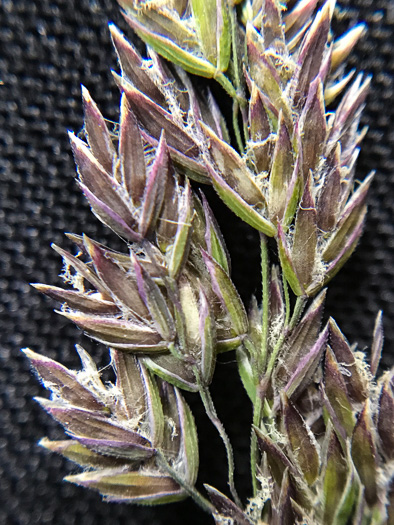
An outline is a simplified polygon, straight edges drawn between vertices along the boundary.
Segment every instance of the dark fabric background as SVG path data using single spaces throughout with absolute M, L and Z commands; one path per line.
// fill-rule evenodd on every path
M 114 0 L 0 0 L 0 78 L 5 83 L 0 88 L 0 175 L 1 179 L 0 232 L 1 293 L 0 354 L 0 524 L 18 525 L 49 524 L 62 525 L 141 524 L 172 525 L 209 523 L 209 519 L 189 501 L 177 505 L 151 508 L 106 504 L 94 493 L 63 482 L 62 477 L 78 470 L 72 464 L 40 448 L 36 442 L 45 435 L 55 439 L 63 435 L 58 425 L 31 400 L 34 395 L 45 395 L 18 349 L 28 346 L 70 366 L 78 366 L 73 344 L 80 342 L 95 355 L 101 364 L 106 364 L 105 351 L 82 336 L 77 329 L 52 312 L 52 304 L 29 287 L 29 282 L 59 283 L 60 259 L 50 248 L 51 242 L 70 247 L 62 232 L 87 233 L 96 239 L 113 244 L 116 240 L 91 214 L 74 181 L 74 168 L 65 129 L 79 131 L 82 126 L 80 82 L 87 86 L 107 118 L 116 120 L 119 96 L 111 77 L 110 68 L 118 69 L 107 29 L 107 21 L 114 21 L 130 34 L 120 16 Z M 354 0 L 340 4 L 347 7 L 336 27 L 343 30 L 356 19 L 368 21 L 369 31 L 353 55 L 350 65 L 373 73 L 374 79 L 363 122 L 370 127 L 358 165 L 360 180 L 372 169 L 377 171 L 369 199 L 370 209 L 366 230 L 356 254 L 330 286 L 326 313 L 334 316 L 350 340 L 363 348 L 369 346 L 375 317 L 379 308 L 384 309 L 386 337 L 385 366 L 393 362 L 394 316 L 394 228 L 393 224 L 394 154 L 394 133 L 390 126 L 394 119 L 394 0 Z M 235 448 L 238 486 L 243 499 L 249 492 L 249 441 L 250 407 L 237 377 L 234 359 L 230 354 L 218 363 L 213 390 L 219 412 L 227 427 Z M 245 301 L 259 288 L 258 252 L 255 235 L 211 196 L 211 201 L 220 221 L 232 255 L 234 279 Z M 224 451 L 196 396 L 187 396 L 195 414 L 200 431 L 201 470 L 199 479 L 226 491 Z

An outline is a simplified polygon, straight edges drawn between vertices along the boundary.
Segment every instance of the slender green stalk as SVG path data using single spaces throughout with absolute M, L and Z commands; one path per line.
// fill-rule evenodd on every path
M 268 254 L 267 239 L 265 235 L 261 233 L 260 236 L 261 262 L 262 288 L 262 326 L 261 347 L 260 358 L 258 364 L 259 373 L 265 369 L 267 359 L 268 347 L 268 337 L 269 315 L 269 259 Z
M 269 264 L 267 240 L 265 234 L 260 234 L 261 262 L 262 288 L 262 323 L 261 346 L 257 354 L 257 361 L 256 365 L 257 371 L 257 378 L 256 391 L 253 415 L 253 425 L 258 427 L 260 426 L 263 406 L 263 398 L 265 395 L 261 388 L 261 376 L 266 366 L 268 347 L 269 306 Z M 254 497 L 257 492 L 257 484 L 256 471 L 258 455 L 257 439 L 255 434 L 252 430 L 250 456 L 252 482 Z
M 257 438 L 255 433 L 253 429 L 252 430 L 251 438 L 250 457 L 251 474 L 253 491 L 253 496 L 256 496 L 258 487 L 257 484 L 257 469 L 258 453 Z M 253 415 L 253 425 L 259 428 L 261 420 L 262 404 L 262 400 L 257 387 Z
M 284 329 L 277 342 L 270 356 L 270 359 L 267 368 L 267 377 L 269 377 L 273 370 L 276 360 L 278 354 L 284 342 L 286 336 L 288 332 L 294 328 L 301 314 L 307 299 L 304 297 L 297 297 L 296 304 L 291 318 L 286 328 L 286 322 Z
M 217 430 L 224 444 L 226 450 L 228 466 L 228 484 L 235 503 L 242 509 L 242 504 L 235 487 L 234 480 L 234 466 L 233 449 L 229 438 L 222 423 L 219 418 L 216 411 L 209 389 L 201 380 L 200 375 L 197 369 L 195 371 L 196 379 L 200 388 L 199 389 L 200 396 L 204 406 L 206 413 L 210 420 Z
M 283 274 L 282 276 L 283 288 L 285 303 L 285 312 L 284 329 L 286 329 L 289 323 L 291 310 L 290 303 L 289 289 L 288 285 L 287 280 Z
M 238 116 L 239 108 L 239 104 L 237 99 L 234 99 L 232 108 L 233 126 L 234 131 L 238 148 L 240 153 L 242 154 L 244 150 L 244 145 L 242 139 L 241 132 L 239 127 Z
M 249 134 L 248 115 L 247 108 L 241 104 L 240 109 L 242 117 L 243 125 L 243 129 L 245 140 L 246 145 L 249 139 Z
M 305 305 L 307 301 L 307 297 L 297 297 L 296 303 L 293 312 L 292 317 L 288 326 L 288 330 L 292 330 L 296 325 L 301 315 Z
M 221 72 L 219 75 L 215 77 L 216 79 L 230 96 L 232 97 L 233 101 L 233 112 L 232 110 L 233 118 L 233 127 L 239 151 L 242 154 L 244 150 L 244 147 L 240 130 L 238 120 L 238 115 L 239 107 L 240 103 L 245 103 L 245 99 L 242 97 L 240 97 L 230 80 Z
M 284 286 L 286 308 L 286 316 L 284 328 L 274 348 L 270 357 L 264 379 L 267 384 L 273 371 L 277 356 L 285 340 L 287 332 L 295 327 L 306 301 L 305 297 L 298 297 L 291 318 L 289 322 L 289 315 L 290 309 L 287 282 Z M 267 342 L 263 342 L 267 335 L 265 332 L 265 325 L 268 331 L 268 315 L 269 301 L 268 278 L 268 256 L 266 240 L 261 235 L 262 282 L 263 280 L 263 301 L 262 344 L 261 353 L 267 352 Z M 257 492 L 257 486 L 256 471 L 258 455 L 257 439 L 255 433 L 252 431 L 250 457 L 253 492 L 255 496 Z M 261 383 L 259 382 L 256 388 L 256 394 L 254 406 L 253 421 L 253 426 L 261 427 L 261 422 L 265 389 L 261 392 Z M 267 314 L 267 319 L 264 318 Z
M 236 9 L 234 5 L 229 5 L 229 12 L 231 28 L 232 53 L 233 63 L 234 78 L 236 89 L 243 94 L 241 79 L 240 74 L 240 70 L 238 52 L 239 47 L 238 44 L 237 31 L 238 23 L 236 17 Z M 231 4 L 233 2 L 228 2 Z
M 217 81 L 233 99 L 237 99 L 238 97 L 237 92 L 230 80 L 223 73 L 219 73 L 215 78 Z
M 233 104 L 233 125 L 238 147 L 239 147 L 242 142 L 238 122 L 238 112 L 241 110 L 243 125 L 244 141 L 247 142 L 249 137 L 247 113 L 246 108 L 246 103 L 243 84 L 243 80 L 240 74 L 240 63 L 238 54 L 239 52 L 239 41 L 237 33 L 238 24 L 237 20 L 236 7 L 229 1 L 229 12 L 231 28 L 232 54 L 233 76 L 234 82 L 238 97 L 237 105 Z M 239 151 L 243 153 L 243 146 Z
M 165 469 L 168 473 L 188 494 L 204 511 L 210 514 L 214 514 L 216 510 L 212 504 L 193 486 L 187 483 L 179 474 L 176 470 L 171 467 L 161 450 L 157 450 L 157 457 L 161 466 Z

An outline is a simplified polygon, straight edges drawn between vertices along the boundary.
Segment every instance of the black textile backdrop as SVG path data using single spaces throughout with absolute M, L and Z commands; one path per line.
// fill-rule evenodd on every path
M 73 345 L 80 341 L 103 365 L 107 363 L 104 349 L 88 340 L 72 325 L 52 312 L 52 304 L 28 286 L 29 282 L 60 283 L 61 260 L 50 248 L 51 242 L 70 247 L 62 232 L 87 233 L 96 239 L 112 244 L 117 240 L 91 214 L 74 181 L 74 166 L 65 129 L 78 132 L 82 126 L 80 83 L 86 85 L 106 117 L 116 121 L 119 96 L 109 70 L 118 67 L 106 24 L 111 19 L 130 35 L 119 13 L 115 0 L 0 0 L 0 79 L 5 83 L 0 88 L 0 159 L 1 195 L 0 254 L 1 268 L 0 283 L 1 341 L 0 358 L 0 524 L 30 525 L 37 524 L 75 525 L 126 524 L 206 524 L 210 520 L 190 501 L 168 506 L 149 508 L 104 503 L 96 493 L 62 482 L 62 477 L 78 470 L 74 465 L 40 448 L 36 442 L 43 436 L 61 440 L 63 434 L 59 426 L 37 406 L 31 397 L 45 394 L 18 349 L 27 346 L 69 366 L 79 367 Z M 394 0 L 357 0 L 341 3 L 347 9 L 335 27 L 342 30 L 358 19 L 368 22 L 369 31 L 352 56 L 350 65 L 372 73 L 374 78 L 363 121 L 370 128 L 357 166 L 360 180 L 372 169 L 378 171 L 369 196 L 370 209 L 366 229 L 356 254 L 330 285 L 326 313 L 333 315 L 351 341 L 357 341 L 362 349 L 369 345 L 375 316 L 380 307 L 384 310 L 386 339 L 384 365 L 392 363 L 394 336 L 394 230 L 392 213 L 394 205 L 394 130 L 389 128 L 394 119 Z M 248 447 L 251 412 L 247 398 L 239 383 L 233 354 L 220 359 L 215 376 L 213 391 L 219 413 L 226 425 L 235 449 L 238 487 L 243 499 L 250 493 Z M 255 235 L 211 195 L 211 201 L 232 254 L 233 277 L 245 301 L 259 288 L 258 250 Z M 201 465 L 199 481 L 211 483 L 226 492 L 224 450 L 195 396 L 187 395 L 199 426 Z

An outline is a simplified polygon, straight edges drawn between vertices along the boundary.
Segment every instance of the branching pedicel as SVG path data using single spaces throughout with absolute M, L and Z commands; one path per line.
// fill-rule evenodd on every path
M 79 258 L 54 245 L 64 260 L 71 289 L 34 285 L 41 291 L 63 304 L 60 312 L 92 338 L 108 346 L 117 383 L 103 383 L 92 358 L 78 346 L 83 370 L 76 372 L 29 350 L 24 350 L 44 384 L 52 393 L 51 400 L 38 399 L 44 408 L 63 425 L 70 438 L 64 441 L 42 441 L 42 445 L 81 465 L 85 471 L 66 480 L 97 490 L 109 501 L 155 504 L 178 500 L 189 495 L 219 523 L 248 524 L 381 524 L 394 522 L 394 418 L 393 371 L 375 379 L 382 346 L 381 317 L 377 317 L 370 363 L 350 346 L 333 319 L 321 327 L 326 285 L 350 256 L 361 235 L 366 212 L 366 197 L 372 176 L 359 185 L 354 181 L 355 165 L 364 131 L 357 130 L 370 79 L 345 73 L 344 62 L 365 28 L 361 23 L 335 41 L 330 30 L 336 0 L 327 0 L 319 9 L 318 0 L 300 0 L 282 6 L 278 0 L 248 0 L 234 3 L 226 0 L 179 0 L 157 1 L 119 0 L 125 19 L 147 45 L 147 58 L 143 58 L 115 26 L 109 27 L 122 71 L 114 77 L 122 93 L 118 135 L 114 138 L 86 88 L 83 92 L 86 142 L 70 134 L 81 187 L 96 217 L 126 242 L 124 252 L 117 252 L 87 237 L 71 236 L 81 254 Z M 240 376 L 254 408 L 250 463 L 254 494 L 244 506 L 235 489 L 232 448 L 209 393 L 217 352 L 236 351 Z M 204 196 L 193 190 L 188 178 L 212 185 L 228 207 L 261 234 L 262 306 L 253 301 L 248 314 L 230 278 L 230 262 L 219 228 Z M 229 496 L 205 484 L 207 497 L 195 487 L 198 469 L 197 430 L 180 390 L 199 393 L 209 417 L 222 437 L 227 452 Z M 218 80 L 233 105 L 233 123 L 226 123 L 208 87 L 197 94 L 190 74 Z M 267 243 L 277 244 L 277 265 L 269 261 Z M 342 98 L 334 112 L 327 108 L 340 94 Z M 229 127 L 238 147 L 230 145 Z

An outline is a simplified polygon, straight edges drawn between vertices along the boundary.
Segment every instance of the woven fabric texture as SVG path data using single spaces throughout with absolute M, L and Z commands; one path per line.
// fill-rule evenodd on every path
M 19 350 L 27 346 L 69 366 L 79 367 L 73 345 L 78 342 L 94 354 L 101 366 L 108 364 L 105 349 L 88 341 L 77 329 L 52 311 L 53 305 L 29 286 L 29 282 L 60 283 L 61 260 L 50 247 L 51 242 L 70 248 L 62 232 L 86 233 L 96 239 L 116 247 L 116 239 L 92 215 L 74 180 L 75 171 L 66 133 L 67 128 L 77 132 L 82 128 L 80 84 L 87 86 L 106 118 L 117 121 L 119 93 L 112 79 L 110 69 L 118 67 L 106 23 L 113 20 L 130 36 L 114 0 L 0 0 L 0 8 L 0 89 L 0 404 L 0 525 L 107 525 L 112 524 L 193 525 L 210 521 L 190 500 L 170 507 L 150 508 L 105 504 L 97 494 L 63 482 L 62 477 L 78 470 L 72 464 L 40 448 L 36 442 L 43 436 L 61 439 L 63 434 L 59 427 L 31 398 L 37 395 L 46 395 L 34 377 Z M 384 310 L 386 340 L 384 365 L 393 364 L 394 334 L 394 221 L 394 0 L 348 0 L 341 3 L 340 19 L 335 22 L 335 29 L 343 30 L 356 20 L 366 20 L 370 29 L 353 54 L 349 65 L 373 74 L 374 78 L 363 121 L 369 128 L 358 164 L 359 179 L 363 179 L 372 169 L 377 171 L 370 194 L 368 223 L 356 254 L 330 285 L 326 313 L 335 318 L 349 339 L 364 348 L 370 345 L 375 315 L 380 308 Z M 219 414 L 227 427 L 235 449 L 238 485 L 243 499 L 250 492 L 248 451 L 249 443 L 250 408 L 237 376 L 234 356 L 228 354 L 218 365 L 213 388 Z M 234 279 L 245 301 L 259 288 L 258 248 L 255 234 L 224 208 L 211 191 L 209 195 L 231 252 Z M 224 450 L 195 395 L 188 398 L 199 427 L 201 464 L 199 479 L 226 491 Z

